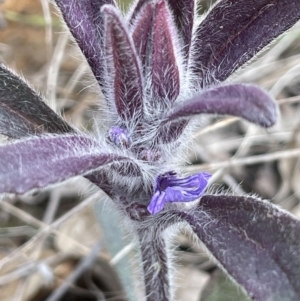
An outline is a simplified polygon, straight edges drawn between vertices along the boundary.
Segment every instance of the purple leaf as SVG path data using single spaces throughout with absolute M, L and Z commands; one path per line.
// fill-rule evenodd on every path
M 150 71 L 146 69 L 148 69 L 150 65 L 150 61 L 152 46 L 152 34 L 151 36 L 153 24 L 154 10 L 154 5 L 151 1 L 150 3 L 143 6 L 139 15 L 136 19 L 132 28 L 132 36 L 136 49 L 141 61 L 144 68 L 144 74 L 146 74 Z
M 154 1 L 151 0 L 136 0 L 130 13 L 128 19 L 130 24 L 133 24 L 138 16 L 139 14 L 140 16 L 141 11 L 145 5 L 150 3 Z
M 55 0 L 56 3 L 60 10 L 65 21 L 82 52 L 86 58 L 91 68 L 93 73 L 102 89 L 104 86 L 104 75 L 103 70 L 104 60 L 102 48 L 103 34 L 103 15 L 101 11 L 101 7 L 106 4 L 116 5 L 114 0 Z
M 264 301 L 268 300 L 277 301 L 300 301 L 300 221 L 288 213 L 274 206 L 268 202 L 249 197 L 228 196 L 222 195 L 217 196 L 207 195 L 202 197 L 196 209 L 188 212 L 172 212 L 189 224 L 194 232 L 207 248 L 234 280 L 244 288 L 251 298 L 257 301 Z
M 251 59 L 261 50 L 272 41 L 291 27 L 300 19 L 300 11 L 298 1 L 292 0 L 241 0 L 237 1 L 227 0 L 222 0 L 215 5 L 198 28 L 196 32 L 196 38 L 193 45 L 195 75 L 199 78 L 200 85 L 204 87 L 219 81 L 223 81 L 241 66 Z
M 182 43 L 183 52 L 185 55 L 186 59 L 188 59 L 189 50 L 191 45 L 192 32 L 193 28 L 195 9 L 195 0 L 167 0 L 168 5 L 170 9 L 174 16 L 174 20 Z M 154 4 L 153 1 L 147 0 L 139 0 L 136 4 L 131 14 L 130 19 L 130 23 L 134 25 L 135 29 L 134 30 L 133 37 L 137 50 L 141 49 L 141 51 L 146 56 L 150 49 L 145 50 L 146 45 L 150 38 L 151 28 L 153 24 L 153 8 Z
M 183 44 L 183 51 L 185 55 L 186 59 L 188 59 L 192 36 L 193 27 L 194 23 L 195 7 L 195 0 L 168 0 L 169 7 L 173 13 L 175 22 L 177 26 L 179 32 L 179 36 L 181 37 Z
M 113 79 L 110 85 L 114 88 L 113 93 L 118 114 L 125 120 L 140 117 L 143 115 L 143 82 L 141 68 L 135 49 L 133 42 L 123 21 L 117 10 L 112 6 L 107 6 L 103 7 L 103 12 L 106 16 L 105 29 L 105 47 L 107 66 L 107 70 L 109 77 Z
M 230 85 L 224 85 L 206 90 L 202 92 L 190 99 L 182 103 L 172 111 L 163 123 L 162 127 L 164 128 L 168 127 L 168 123 L 174 121 L 178 124 L 178 119 L 199 114 L 207 114 L 230 115 L 241 117 L 249 121 L 264 127 L 270 127 L 276 122 L 277 114 L 277 106 L 274 100 L 265 92 L 258 87 L 252 85 L 232 84 Z
M 180 120 L 173 121 L 166 124 L 166 126 L 163 122 L 158 131 L 157 136 L 156 138 L 158 142 L 156 143 L 161 143 L 166 144 L 171 143 L 177 140 L 181 135 L 188 124 L 188 120 L 182 119 L 178 119 Z
M 118 203 L 120 196 L 125 197 L 132 198 L 133 194 L 128 194 L 128 189 L 127 191 L 126 185 L 116 181 L 114 178 L 109 176 L 107 169 L 101 169 L 85 175 L 87 179 L 100 188 L 112 199 Z M 112 169 L 114 174 L 118 173 L 118 174 L 127 178 L 141 177 L 141 171 L 138 167 L 138 165 L 133 162 L 127 161 L 122 161 L 122 164 L 118 161 L 115 163 L 110 164 L 109 169 Z M 140 198 L 144 191 L 141 189 L 140 193 L 138 193 Z
M 170 12 L 165 1 L 163 0 L 159 0 L 155 6 L 153 29 L 153 36 L 152 63 L 151 61 L 152 68 L 151 72 L 152 80 L 152 96 L 156 102 L 164 104 L 172 103 L 177 97 L 180 91 L 180 82 L 179 71 L 177 63 L 175 44 L 176 32 Z
M 84 176 L 91 182 L 103 190 L 106 194 L 112 198 L 113 198 L 114 195 L 113 186 L 110 180 L 108 179 L 107 174 L 105 171 L 106 170 L 98 170 Z
M 19 138 L 32 135 L 40 134 L 44 132 L 53 133 L 65 133 L 74 131 L 67 123 L 52 110 L 51 110 L 37 93 L 29 87 L 25 81 L 2 65 L 0 65 L 0 133 L 11 138 Z
M 101 146 L 94 140 L 86 136 L 80 135 L 61 135 L 55 136 L 51 135 L 39 137 L 31 138 L 5 145 L 0 147 L 0 193 L 23 193 L 35 188 L 40 188 L 55 183 L 63 181 L 71 177 L 88 173 L 96 170 L 104 165 L 115 161 L 126 160 L 127 158 L 112 154 L 101 153 Z

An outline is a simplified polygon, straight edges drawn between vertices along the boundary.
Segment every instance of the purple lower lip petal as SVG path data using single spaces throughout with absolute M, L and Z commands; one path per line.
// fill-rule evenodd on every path
M 148 211 L 152 214 L 155 214 L 162 210 L 163 210 L 166 201 L 165 198 L 165 192 L 161 192 L 157 191 L 154 195 L 148 207 Z
M 204 192 L 208 184 L 211 175 L 205 172 L 202 172 L 195 175 L 189 176 L 184 178 L 180 178 L 172 173 L 171 172 L 157 177 L 156 184 L 155 192 L 152 198 L 148 207 L 149 212 L 152 214 L 158 213 L 160 211 L 164 208 L 165 203 L 182 202 L 190 202 L 195 200 L 201 196 Z

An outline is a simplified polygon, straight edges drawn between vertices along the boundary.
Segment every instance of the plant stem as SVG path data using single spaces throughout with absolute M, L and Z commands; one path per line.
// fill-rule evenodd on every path
M 139 235 L 140 248 L 144 275 L 145 288 L 146 296 L 146 301 L 171 301 L 171 296 L 169 278 L 169 270 L 168 259 L 166 249 L 166 244 L 162 235 L 162 231 L 159 229 L 154 229 L 160 231 L 147 231 L 147 229 L 142 230 L 144 231 L 139 231 L 138 235 Z

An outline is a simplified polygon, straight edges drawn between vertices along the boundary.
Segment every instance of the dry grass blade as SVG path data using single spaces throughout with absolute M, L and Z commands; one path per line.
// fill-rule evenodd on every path
M 19 216 L 29 221 L 32 224 L 42 229 L 37 234 L 24 244 L 6 257 L 0 261 L 0 270 L 9 262 L 21 256 L 34 247 L 37 242 L 46 235 L 50 234 L 58 227 L 74 215 L 75 215 L 89 205 L 101 197 L 102 193 L 101 192 L 93 195 L 85 200 L 58 219 L 51 224 L 46 226 L 43 222 L 38 221 L 32 217 L 30 217 L 20 210 L 14 210 L 14 212 L 18 212 Z M 5 204 L 4 207 L 9 208 L 9 205 Z M 1 203 L 2 206 L 5 203 Z M 77 246 L 79 245 L 81 244 L 77 244 Z M 85 250 L 86 252 L 86 247 Z
M 255 164 L 268 162 L 277 160 L 279 159 L 296 157 L 300 156 L 300 149 L 293 149 L 291 150 L 281 151 L 273 153 L 268 154 L 264 154 L 255 156 L 251 156 L 243 158 L 238 158 L 221 162 L 217 162 L 204 164 L 196 164 L 184 167 L 184 171 L 192 173 L 193 172 L 195 172 L 203 170 L 214 170 L 220 168 L 224 168 L 238 166 L 253 165 Z
M 103 247 L 103 241 L 99 240 L 94 246 L 91 251 L 86 257 L 81 260 L 77 266 L 62 285 L 49 296 L 46 300 L 47 301 L 58 301 L 66 292 L 71 284 L 73 284 L 79 277 L 82 273 L 92 266 L 92 265 L 97 258 L 98 255 L 100 251 Z M 102 300 L 106 300 L 103 297 Z
M 50 61 L 52 54 L 53 42 L 52 23 L 52 17 L 50 9 L 50 5 L 48 0 L 40 0 L 43 10 L 45 21 L 45 41 L 47 48 L 47 60 Z
M 47 83 L 47 87 L 46 96 L 48 101 L 48 105 L 55 111 L 56 111 L 56 97 L 57 81 L 60 67 L 63 57 L 65 48 L 69 39 L 68 35 L 61 35 L 58 41 L 53 54 L 52 59 L 50 63 L 48 76 Z

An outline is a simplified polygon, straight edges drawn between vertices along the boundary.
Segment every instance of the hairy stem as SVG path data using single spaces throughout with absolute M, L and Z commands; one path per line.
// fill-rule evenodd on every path
M 141 253 L 144 277 L 146 297 L 146 301 L 170 301 L 172 300 L 171 296 L 169 278 L 169 272 L 168 259 L 166 251 L 166 244 L 161 234 L 161 231 L 154 231 L 150 233 L 144 229 L 141 231 L 139 231 L 138 236 L 140 244 L 140 249 Z M 159 228 L 154 230 L 160 230 Z

